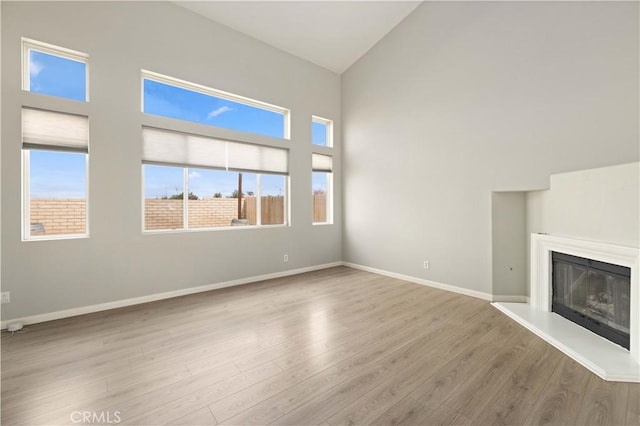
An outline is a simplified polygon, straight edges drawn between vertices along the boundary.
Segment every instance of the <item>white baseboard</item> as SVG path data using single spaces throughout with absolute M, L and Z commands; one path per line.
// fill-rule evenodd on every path
M 154 294 L 133 298 L 69 309 L 2 321 L 0 325 L 0 329 L 6 329 L 8 323 L 16 322 L 20 322 L 24 325 L 39 323 L 49 321 L 123 307 L 145 303 L 213 290 L 256 282 L 314 271 L 343 265 L 343 262 L 339 261 L 330 263 L 267 274 L 238 279 L 224 282 Z
M 345 266 L 430 287 L 444 290 L 488 301 L 498 302 L 527 302 L 528 298 L 521 296 L 494 296 L 490 294 L 432 281 L 361 265 L 348 262 L 339 261 L 330 263 L 244 278 L 201 286 L 182 289 L 133 298 L 75 308 L 2 321 L 0 325 L 0 329 L 6 329 L 8 323 L 15 322 L 20 322 L 24 325 L 33 324 L 81 315 L 161 300 L 218 289 L 257 282 L 277 278 L 339 266 Z
M 522 295 L 493 295 L 492 297 L 492 301 L 495 302 L 507 302 L 524 303 L 528 303 L 528 299 L 526 296 Z
M 345 266 L 373 273 L 398 279 L 422 285 L 440 289 L 489 301 L 493 301 L 493 296 L 489 294 L 477 291 L 467 289 L 447 284 L 440 283 L 410 276 L 387 271 L 382 270 L 370 267 L 347 262 L 341 263 Z

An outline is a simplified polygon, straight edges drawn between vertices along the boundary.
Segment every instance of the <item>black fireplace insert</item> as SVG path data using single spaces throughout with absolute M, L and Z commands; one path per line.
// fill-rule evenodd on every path
M 626 267 L 556 252 L 552 252 L 552 311 L 627 349 L 630 347 L 630 268 Z

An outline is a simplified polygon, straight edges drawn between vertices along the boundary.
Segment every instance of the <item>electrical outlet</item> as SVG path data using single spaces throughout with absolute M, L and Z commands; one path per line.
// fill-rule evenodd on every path
M 426 270 L 430 269 L 430 262 L 426 260 L 423 263 L 423 268 Z
M 10 292 L 4 292 L 0 293 L 0 302 L 1 304 L 10 303 Z
M 288 262 L 289 259 L 288 254 L 284 254 L 283 259 L 284 262 Z

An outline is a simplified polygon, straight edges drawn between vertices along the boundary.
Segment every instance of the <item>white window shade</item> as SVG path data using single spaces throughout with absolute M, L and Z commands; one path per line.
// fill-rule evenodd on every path
M 22 133 L 23 149 L 56 149 L 83 152 L 88 152 L 89 126 L 88 117 L 78 115 L 28 108 L 22 108 Z
M 313 153 L 312 156 L 312 170 L 315 172 L 332 172 L 333 165 L 332 162 L 332 157 L 325 155 Z
M 287 150 L 278 148 L 233 142 L 227 142 L 228 150 L 228 162 L 227 166 L 229 170 L 275 173 L 279 173 L 284 174 L 288 173 L 288 154 Z
M 143 137 L 142 158 L 145 163 L 167 164 L 191 167 L 287 174 L 288 170 L 288 153 L 286 149 L 222 140 L 153 128 L 143 127 Z
M 142 158 L 144 162 L 149 163 L 178 165 L 186 167 L 217 168 L 223 170 L 226 166 L 226 142 L 187 134 L 151 128 L 143 128 Z

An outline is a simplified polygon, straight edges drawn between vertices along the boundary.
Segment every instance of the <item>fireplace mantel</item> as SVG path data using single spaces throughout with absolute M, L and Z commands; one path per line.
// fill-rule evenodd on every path
M 640 382 L 640 285 L 639 281 L 640 265 L 640 250 L 635 248 L 569 238 L 543 234 L 531 234 L 531 271 L 529 303 L 507 303 L 495 302 L 494 306 L 605 380 L 635 382 Z M 551 251 L 563 253 L 628 267 L 631 269 L 630 349 L 629 351 L 556 314 L 551 311 Z

